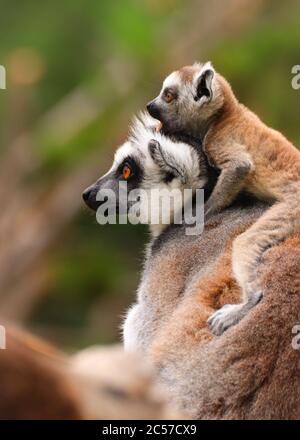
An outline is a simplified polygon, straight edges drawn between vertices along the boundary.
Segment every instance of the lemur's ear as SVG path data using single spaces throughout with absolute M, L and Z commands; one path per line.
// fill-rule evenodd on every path
M 182 183 L 186 183 L 187 178 L 186 174 L 184 170 L 176 161 L 174 156 L 168 152 L 163 150 L 159 142 L 153 139 L 149 142 L 148 146 L 151 157 L 155 163 L 159 166 L 161 170 L 165 172 L 167 175 L 176 177 L 181 179 Z
M 215 73 L 215 71 L 211 63 L 206 63 L 200 73 L 200 74 L 196 80 L 196 91 L 195 98 L 194 96 L 195 101 L 199 101 L 200 106 L 201 105 L 206 102 L 209 102 L 212 98 L 213 93 L 212 88 L 212 83 Z

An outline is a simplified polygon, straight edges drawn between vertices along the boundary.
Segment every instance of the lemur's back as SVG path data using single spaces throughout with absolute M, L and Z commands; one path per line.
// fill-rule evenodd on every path
M 159 239 L 155 240 L 149 253 L 138 295 L 138 303 L 133 307 L 131 325 L 134 329 L 138 344 L 137 348 L 148 354 L 159 368 L 161 380 L 170 392 L 173 401 L 186 410 L 192 418 L 294 418 L 300 417 L 297 401 L 299 393 L 297 366 L 298 353 L 291 346 L 292 324 L 299 313 L 299 295 L 294 294 L 298 286 L 295 274 L 299 269 L 299 237 L 293 238 L 277 250 L 271 249 L 269 258 L 263 268 L 263 281 L 268 294 L 266 300 L 242 323 L 220 338 L 212 335 L 207 326 L 206 304 L 211 302 L 213 309 L 220 306 L 216 300 L 216 289 L 224 293 L 223 302 L 230 294 L 235 302 L 239 301 L 239 293 L 232 281 L 230 252 L 225 250 L 236 234 L 243 231 L 268 208 L 254 202 L 252 206 L 237 205 L 211 218 L 199 239 L 186 236 L 182 227 L 173 227 L 165 231 Z M 285 368 L 287 358 L 290 368 Z
M 204 232 L 198 236 L 186 236 L 185 231 L 185 225 L 179 226 L 171 226 L 162 233 L 159 238 L 155 239 L 148 250 L 148 255 L 138 292 L 139 302 L 137 306 L 139 310 L 132 313 L 133 317 L 130 325 L 134 330 L 135 342 L 140 350 L 147 351 L 157 332 L 185 295 L 188 295 L 194 284 L 208 273 L 213 273 L 214 266 L 234 236 L 243 231 L 253 223 L 265 211 L 265 205 L 261 204 L 251 205 L 247 203 L 237 204 L 231 208 L 213 217 L 205 225 Z

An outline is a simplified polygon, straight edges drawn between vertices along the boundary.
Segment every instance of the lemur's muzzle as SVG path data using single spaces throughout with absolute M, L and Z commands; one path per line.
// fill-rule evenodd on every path
M 101 204 L 101 202 L 95 199 L 99 190 L 99 186 L 94 184 L 95 185 L 92 185 L 86 189 L 84 191 L 82 194 L 83 199 L 87 206 L 91 209 L 95 211 L 97 211 L 98 208 Z
M 115 177 L 113 171 L 98 180 L 93 184 L 83 191 L 82 196 L 84 201 L 88 207 L 95 211 L 105 202 L 106 202 L 108 197 L 112 195 L 111 201 L 116 207 L 116 211 L 118 210 L 119 196 L 119 181 Z

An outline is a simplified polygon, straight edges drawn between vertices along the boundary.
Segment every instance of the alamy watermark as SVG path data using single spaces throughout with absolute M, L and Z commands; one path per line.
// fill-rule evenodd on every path
M 296 335 L 292 338 L 292 346 L 294 350 L 299 350 L 300 348 L 300 325 L 298 324 L 299 325 L 294 325 L 294 327 L 292 329 L 292 334 Z
M 138 224 L 159 225 L 168 225 L 173 224 L 180 225 L 185 224 L 185 235 L 198 235 L 202 233 L 204 228 L 204 189 L 198 189 L 195 190 L 186 188 L 182 190 L 178 189 L 156 188 L 146 190 L 139 188 L 128 191 L 127 182 L 123 181 L 118 183 L 118 191 L 107 188 L 103 188 L 98 191 L 96 199 L 100 203 L 96 215 L 97 221 L 100 225 L 109 224 L 116 224 L 118 219 L 118 224 L 127 224 L 128 222 L 134 225 Z
M 0 349 L 6 349 L 6 332 L 5 327 L 0 325 Z
M 292 68 L 291 73 L 294 75 L 291 82 L 292 88 L 295 90 L 299 90 L 300 88 L 300 65 L 294 65 Z
M 6 70 L 4 66 L 2 65 L 0 65 L 0 90 L 2 89 L 6 89 Z

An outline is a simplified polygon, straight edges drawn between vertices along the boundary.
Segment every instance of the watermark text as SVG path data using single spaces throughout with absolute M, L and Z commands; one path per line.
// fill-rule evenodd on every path
M 299 350 L 300 348 L 300 324 L 296 325 L 292 328 L 292 334 L 294 334 L 295 335 L 292 340 L 292 346 L 294 350 Z
M 128 222 L 134 225 L 139 224 L 147 224 L 151 226 L 158 225 L 169 225 L 171 224 L 180 225 L 184 224 L 186 235 L 198 235 L 202 233 L 204 228 L 204 189 L 198 189 L 195 190 L 187 188 L 181 190 L 177 188 L 170 189 L 162 188 L 155 188 L 146 190 L 137 188 L 128 192 L 127 183 L 123 181 L 118 183 L 118 191 L 107 188 L 100 189 L 97 194 L 96 199 L 100 203 L 96 215 L 97 221 L 100 225 L 109 224 L 116 224 L 118 219 L 119 224 L 126 224 Z
M 291 73 L 294 75 L 291 82 L 292 88 L 295 90 L 299 90 L 300 88 L 300 65 L 294 65 L 292 68 Z
M 5 327 L 0 325 L 0 349 L 6 349 L 6 332 Z
M 0 65 L 0 89 L 6 89 L 6 70 L 4 66 L 2 65 Z

